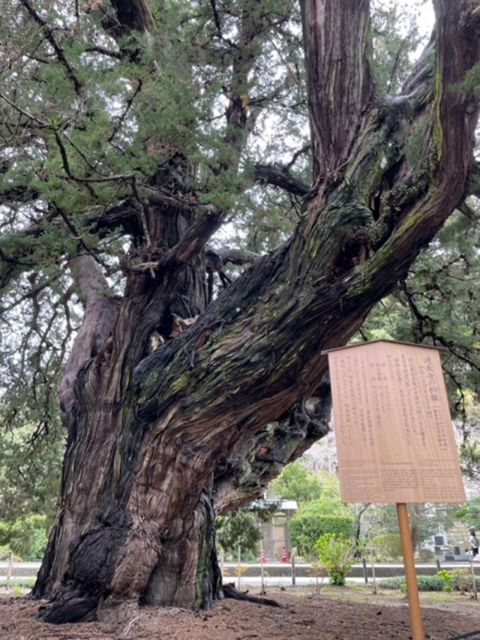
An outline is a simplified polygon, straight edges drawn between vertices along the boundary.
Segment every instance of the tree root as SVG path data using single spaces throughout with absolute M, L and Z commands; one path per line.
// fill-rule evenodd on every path
M 236 589 L 233 583 L 229 583 L 223 586 L 223 593 L 225 598 L 228 598 L 253 602 L 258 604 L 276 607 L 282 607 L 282 605 L 275 600 L 267 598 L 253 596 L 248 594 L 248 592 L 241 592 Z

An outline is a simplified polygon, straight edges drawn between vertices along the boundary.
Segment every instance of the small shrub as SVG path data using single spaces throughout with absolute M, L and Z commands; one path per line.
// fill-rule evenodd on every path
M 451 572 L 453 577 L 453 585 L 454 589 L 459 591 L 462 593 L 473 591 L 472 576 L 470 570 L 466 569 L 456 569 Z M 480 576 L 476 576 L 477 591 L 480 591 Z
M 436 575 L 440 578 L 443 584 L 443 590 L 447 592 L 452 592 L 454 585 L 454 575 L 449 571 L 444 569 L 438 571 Z
M 436 575 L 431 576 L 427 575 L 417 575 L 417 581 L 418 587 L 420 591 L 443 591 L 443 582 L 441 578 Z M 381 588 L 391 590 L 405 590 L 402 585 L 405 585 L 405 576 L 396 576 L 396 577 L 381 579 L 380 584 Z
M 305 557 L 310 557 L 315 554 L 316 542 L 320 537 L 326 534 L 335 534 L 347 538 L 353 535 L 354 525 L 354 517 L 351 508 L 344 505 L 338 500 L 324 499 L 307 503 L 300 507 L 290 522 L 290 531 L 293 544 L 301 555 Z
M 400 590 L 402 582 L 404 582 L 404 577 L 396 576 L 395 577 L 385 578 L 381 579 L 378 581 L 381 588 L 388 590 Z
M 241 548 L 242 558 L 247 559 L 246 553 L 252 553 L 251 559 L 258 559 L 259 549 L 259 543 L 262 537 L 261 533 L 258 529 L 256 517 L 253 513 L 243 510 L 239 510 L 228 515 L 220 516 L 216 517 L 216 536 L 218 544 L 227 554 L 232 554 L 234 558 L 237 558 L 238 549 Z
M 316 543 L 316 547 L 321 563 L 328 572 L 331 584 L 341 586 L 345 584 L 346 577 L 354 563 L 354 555 L 352 546 L 349 541 L 338 535 L 333 533 L 327 533 L 320 537 Z
M 25 578 L 15 579 L 15 583 L 11 580 L 4 578 L 0 578 L 0 587 L 5 588 L 5 587 L 10 588 L 13 586 L 17 586 L 23 589 L 27 590 L 32 589 L 36 581 L 36 578 Z

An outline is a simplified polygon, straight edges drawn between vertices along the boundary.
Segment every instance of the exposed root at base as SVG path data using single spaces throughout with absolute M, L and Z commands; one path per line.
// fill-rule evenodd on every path
M 283 607 L 278 602 L 272 599 L 248 595 L 248 592 L 241 592 L 236 589 L 233 583 L 228 583 L 230 584 L 223 585 L 223 592 L 225 598 L 230 598 L 238 600 L 242 600 L 256 603 L 258 604 L 276 607 Z

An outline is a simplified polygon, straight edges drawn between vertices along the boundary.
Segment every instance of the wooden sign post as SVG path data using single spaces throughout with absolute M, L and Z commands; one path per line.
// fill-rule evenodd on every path
M 409 605 L 409 613 L 413 640 L 424 640 L 425 636 L 421 612 L 414 557 L 414 552 L 410 532 L 408 513 L 408 509 L 406 503 L 398 503 L 396 504 L 404 562 L 408 601 Z
M 326 351 L 329 361 L 333 405 L 334 425 L 338 454 L 341 497 L 344 502 L 396 503 L 405 567 L 413 640 L 424 640 L 424 634 L 408 518 L 407 503 L 464 502 L 466 499 L 438 349 L 418 345 L 380 340 Z

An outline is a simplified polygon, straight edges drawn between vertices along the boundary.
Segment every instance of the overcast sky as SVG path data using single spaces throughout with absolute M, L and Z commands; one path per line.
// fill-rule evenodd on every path
M 434 22 L 434 14 L 433 5 L 431 1 L 427 1 L 422 3 L 418 8 L 419 14 L 419 22 L 425 30 L 428 36 L 432 29 Z M 418 0 L 403 0 L 407 4 L 413 4 L 419 5 Z
M 429 36 L 431 32 L 434 22 L 434 15 L 433 4 L 431 0 L 403 0 L 403 5 L 409 5 L 416 8 L 418 12 L 419 21 L 418 19 L 419 27 L 421 28 L 425 35 Z

